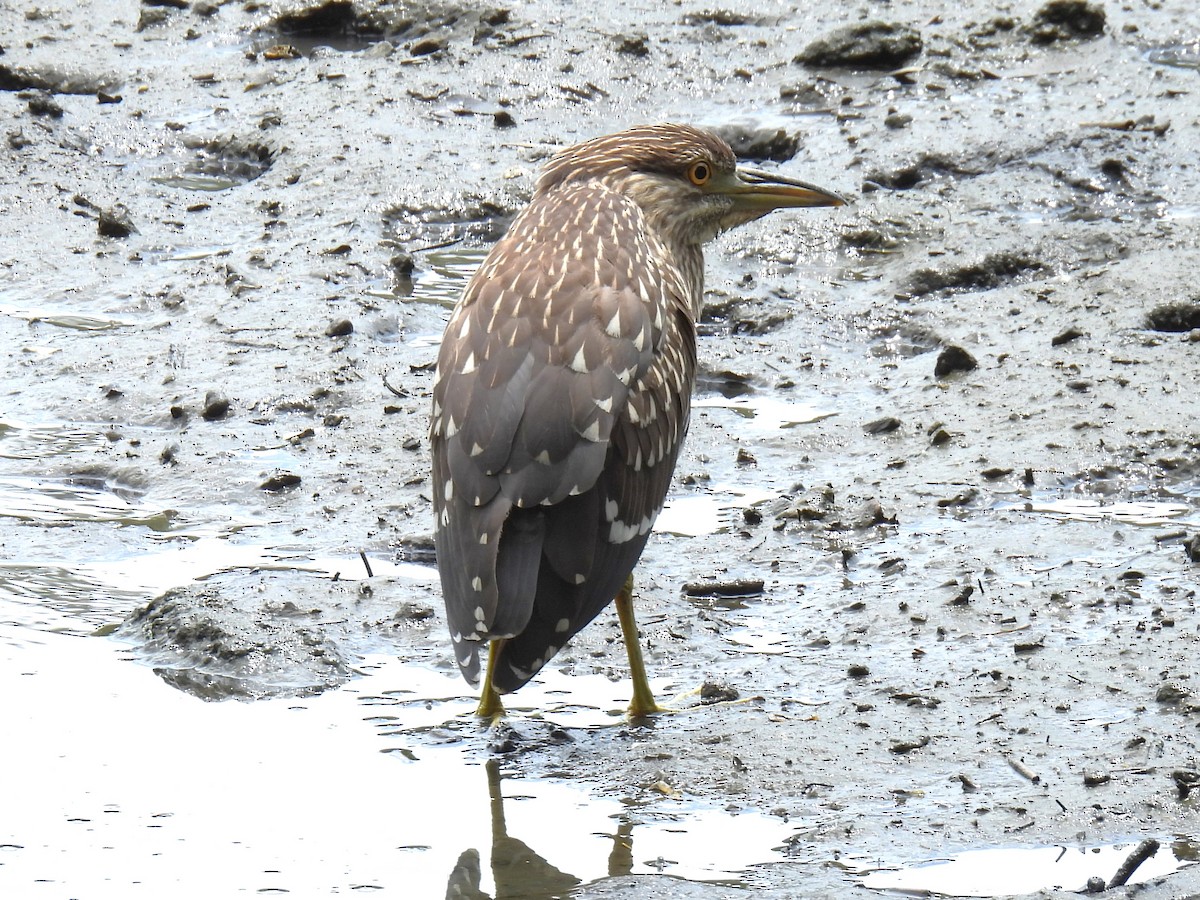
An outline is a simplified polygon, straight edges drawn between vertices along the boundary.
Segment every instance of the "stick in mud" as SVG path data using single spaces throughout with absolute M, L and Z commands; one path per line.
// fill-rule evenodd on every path
M 1008 757 L 1007 760 L 1010 766 L 1021 775 L 1030 781 L 1035 784 L 1040 782 L 1040 776 L 1014 757 Z
M 1160 846 L 1159 842 L 1154 839 L 1145 839 L 1134 848 L 1107 885 L 1108 889 L 1125 885 L 1129 879 L 1140 865 L 1148 859 L 1156 854 Z

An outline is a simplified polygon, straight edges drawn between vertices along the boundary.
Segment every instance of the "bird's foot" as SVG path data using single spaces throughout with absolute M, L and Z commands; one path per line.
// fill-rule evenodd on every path
M 500 697 L 499 693 L 492 688 L 489 681 L 485 683 L 479 702 L 474 714 L 479 720 L 487 723 L 489 728 L 494 729 L 503 722 L 507 714 Z

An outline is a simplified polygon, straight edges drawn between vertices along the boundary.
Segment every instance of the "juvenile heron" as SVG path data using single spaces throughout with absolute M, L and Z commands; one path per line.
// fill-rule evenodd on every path
M 808 184 L 738 167 L 732 149 L 715 134 L 692 127 L 668 124 L 638 127 L 582 143 L 554 155 L 541 175 L 532 198 L 471 279 L 447 326 L 439 354 L 431 420 L 432 483 L 438 564 L 456 661 L 469 683 L 478 683 L 480 647 L 491 644 L 477 715 L 491 717 L 503 712 L 499 695 L 519 689 L 615 598 L 633 679 L 632 717 L 658 711 L 647 681 L 632 610 L 632 574 L 667 492 L 687 427 L 697 362 L 696 327 L 703 301 L 703 244 L 721 233 L 779 208 L 841 205 L 840 196 Z

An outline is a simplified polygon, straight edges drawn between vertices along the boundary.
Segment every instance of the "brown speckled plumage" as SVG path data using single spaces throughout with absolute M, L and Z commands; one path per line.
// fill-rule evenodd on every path
M 560 153 L 546 166 L 531 201 L 474 275 L 447 326 L 439 357 L 431 426 L 437 553 L 450 628 L 459 667 L 473 684 L 479 676 L 478 651 L 486 641 L 504 638 L 492 674 L 500 694 L 519 688 L 612 600 L 635 565 L 664 501 L 688 422 L 696 365 L 695 326 L 703 299 L 703 243 L 723 230 L 762 215 L 772 207 L 747 209 L 726 193 L 695 186 L 687 176 L 693 165 L 709 166 L 713 178 L 735 178 L 736 160 L 726 144 L 710 133 L 684 126 L 644 126 L 581 144 Z

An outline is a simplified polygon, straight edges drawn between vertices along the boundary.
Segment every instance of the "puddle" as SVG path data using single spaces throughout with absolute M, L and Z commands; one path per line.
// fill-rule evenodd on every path
M 1177 524 L 1193 510 L 1190 505 L 1178 503 L 1145 501 L 1105 503 L 1089 500 L 1061 499 L 1053 501 L 1017 503 L 1004 508 L 1017 511 L 1042 513 L 1059 518 L 1080 521 L 1091 521 L 1110 520 L 1132 525 L 1163 525 L 1173 523 Z
M 338 53 L 355 53 L 369 50 L 385 39 L 382 35 L 365 35 L 350 30 L 340 33 L 330 32 L 319 34 L 299 32 L 289 33 L 277 38 L 255 42 L 253 50 L 261 54 L 278 45 L 282 45 L 293 48 L 304 57 L 318 59 Z
M 0 305 L 0 314 L 22 319 L 32 324 L 42 323 L 67 329 L 88 332 L 109 331 L 135 326 L 134 322 L 114 317 L 89 315 L 81 313 L 55 312 L 40 308 L 22 308 L 9 305 Z
M 749 421 L 752 427 L 765 431 L 781 430 L 804 424 L 811 424 L 836 415 L 836 413 L 807 404 L 790 403 L 767 396 L 744 396 L 732 398 L 717 396 L 697 398 L 692 405 L 693 409 L 713 409 L 730 410 L 738 416 Z
M 467 282 L 486 256 L 489 248 L 455 246 L 417 254 L 419 269 L 413 274 L 411 301 L 431 303 L 451 310 L 457 303 Z
M 655 523 L 655 532 L 687 537 L 695 537 L 726 532 L 738 527 L 743 523 L 743 511 L 772 499 L 777 495 L 769 491 L 760 489 L 724 486 L 714 488 L 711 493 L 702 495 L 675 496 L 668 500 Z
M 741 652 L 765 655 L 796 655 L 796 647 L 793 636 L 773 627 L 766 619 L 754 618 L 748 621 L 744 620 L 741 627 L 730 629 L 724 636 L 726 640 Z
M 99 429 L 81 427 L 77 425 L 36 425 L 11 419 L 0 419 L 0 459 L 25 460 L 34 460 L 102 447 L 107 442 Z
M 873 889 L 904 892 L 915 896 L 994 897 L 1026 894 L 1053 889 L 1080 892 L 1086 888 L 1089 879 L 1099 877 L 1107 884 L 1139 841 L 1085 848 L 1060 846 L 1028 848 L 999 848 L 964 852 L 950 857 L 903 868 L 871 871 L 862 881 L 864 886 Z M 1128 884 L 1136 884 L 1167 876 L 1196 861 L 1197 847 L 1190 842 L 1161 838 L 1159 851 L 1140 865 L 1129 879 Z
M 1151 48 L 1145 54 L 1147 60 L 1153 64 L 1171 67 L 1200 70 L 1200 41 L 1187 43 L 1168 45 Z
M 89 486 L 22 477 L 0 478 L 0 517 L 8 517 L 43 525 L 61 524 L 71 522 L 104 522 L 143 527 L 160 532 L 170 530 L 175 513 L 171 510 L 163 510 L 131 503 L 114 492 Z
M 444 896 L 448 884 L 474 880 L 490 896 L 550 896 L 548 884 L 562 890 L 614 874 L 660 873 L 697 881 L 736 883 L 747 866 L 781 858 L 777 850 L 794 829 L 775 817 L 729 811 L 655 795 L 619 781 L 605 786 L 514 777 L 505 761 L 487 762 L 475 723 L 456 718 L 472 706 L 459 681 L 384 657 L 365 664 L 370 676 L 315 698 L 208 704 L 165 687 L 148 667 L 131 665 L 105 640 L 22 633 L 0 625 L 0 670 L 7 683 L 23 686 L 0 697 L 0 716 L 18 733 L 36 728 L 42 739 L 6 747 L 6 769 L 23 773 L 6 791 L 6 808 L 22 810 L 21 822 L 7 831 L 0 881 L 96 898 L 129 896 L 131 888 L 163 896 L 179 895 L 198 871 L 205 871 L 205 891 L 222 896 L 244 891 L 316 894 L 375 889 L 416 897 Z M 157 763 L 147 766 L 146 747 L 153 747 Z M 404 693 L 380 693 L 394 685 L 405 685 Z M 539 702 L 555 690 L 552 677 Z M 36 641 L 37 656 L 21 652 Z

